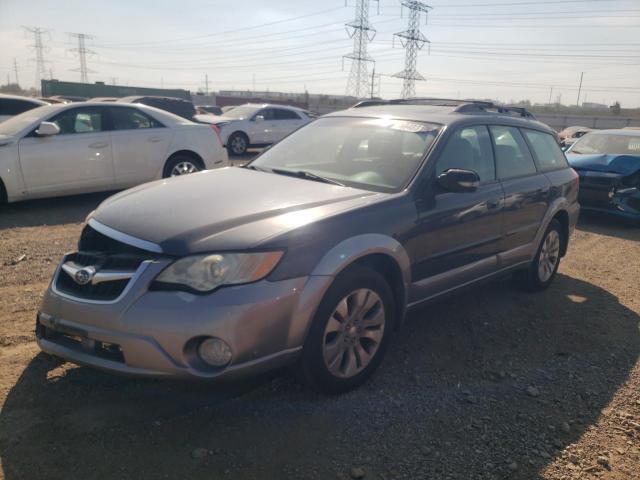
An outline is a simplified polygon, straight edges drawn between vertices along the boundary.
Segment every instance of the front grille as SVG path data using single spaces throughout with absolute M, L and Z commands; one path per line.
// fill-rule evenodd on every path
M 113 239 L 95 230 L 87 225 L 82 232 L 79 244 L 80 251 L 67 256 L 64 261 L 70 262 L 79 267 L 94 267 L 96 271 L 109 270 L 135 272 L 145 260 L 152 260 L 156 255 L 146 251 L 123 243 Z M 131 279 L 112 280 L 94 284 L 90 282 L 83 285 L 77 282 L 68 273 L 61 269 L 55 280 L 55 289 L 60 293 L 80 299 L 95 301 L 111 301 L 116 299 L 123 293 Z

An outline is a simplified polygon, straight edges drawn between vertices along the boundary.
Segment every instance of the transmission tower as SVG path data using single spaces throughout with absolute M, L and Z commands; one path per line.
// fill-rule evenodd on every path
M 342 58 L 351 60 L 350 72 L 347 85 L 346 94 L 359 98 L 368 96 L 369 92 L 369 84 L 370 78 L 368 72 L 368 62 L 375 62 L 367 53 L 367 44 L 372 41 L 375 36 L 376 30 L 369 24 L 369 12 L 370 0 L 356 0 L 355 14 L 355 18 L 353 22 L 346 24 L 348 35 L 354 40 L 352 52 Z
M 415 80 L 426 80 L 416 69 L 418 51 L 423 48 L 425 43 L 430 44 L 429 40 L 421 33 L 419 26 L 421 13 L 425 13 L 425 24 L 428 16 L 428 12 L 432 7 L 418 0 L 401 0 L 402 7 L 409 8 L 408 25 L 408 29 L 402 32 L 397 33 L 393 36 L 399 38 L 402 45 L 405 49 L 405 69 L 393 76 L 404 79 L 402 93 L 403 98 L 415 97 Z
M 47 30 L 37 27 L 23 27 L 27 32 L 34 35 L 34 43 L 30 47 L 35 51 L 36 59 L 36 75 L 35 80 L 36 82 L 35 87 L 39 90 L 41 86 L 41 80 L 46 78 L 46 62 L 44 58 L 44 52 L 45 48 L 43 42 L 42 35 L 49 32 Z
M 94 38 L 92 36 L 82 33 L 69 33 L 70 37 L 77 38 L 78 43 L 78 47 L 70 50 L 71 52 L 75 52 L 78 56 L 80 61 L 80 68 L 72 70 L 75 71 L 79 71 L 81 75 L 81 83 L 88 83 L 88 73 L 96 73 L 87 67 L 87 55 L 96 54 L 91 50 L 87 49 L 85 45 L 85 40 Z

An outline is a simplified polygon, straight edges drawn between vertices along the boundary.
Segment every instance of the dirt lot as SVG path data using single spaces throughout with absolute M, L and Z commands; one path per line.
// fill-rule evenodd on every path
M 640 230 L 598 218 L 582 219 L 554 285 L 543 294 L 524 294 L 515 289 L 507 278 L 412 313 L 378 373 L 360 390 L 338 397 L 323 397 L 302 389 L 286 371 L 238 384 L 177 383 L 125 378 L 67 364 L 39 352 L 32 336 L 38 301 L 62 253 L 74 248 L 84 217 L 106 194 L 16 204 L 0 212 L 0 433 L 1 477 L 8 479 L 121 479 L 162 478 L 191 479 L 316 478 L 415 479 L 587 478 L 640 479 Z

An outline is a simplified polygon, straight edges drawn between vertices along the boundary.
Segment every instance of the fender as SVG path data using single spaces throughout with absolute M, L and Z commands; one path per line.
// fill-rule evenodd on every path
M 560 211 L 566 211 L 569 217 L 569 222 L 568 229 L 570 234 L 577 221 L 580 208 L 577 202 L 573 205 L 569 203 L 565 197 L 559 197 L 550 204 L 541 222 L 533 242 L 533 250 L 531 254 L 531 259 L 532 261 L 542 240 L 542 238 L 554 216 Z
M 324 295 L 332 283 L 335 276 L 359 259 L 374 254 L 383 254 L 392 258 L 397 264 L 401 272 L 404 286 L 405 297 L 402 305 L 399 306 L 399 311 L 403 313 L 399 320 L 401 325 L 408 298 L 409 287 L 411 283 L 411 272 L 409 256 L 403 246 L 395 239 L 387 235 L 370 233 L 355 236 L 338 243 L 323 256 L 311 273 L 301 293 L 288 336 L 289 345 L 295 347 L 303 345 L 308 331 L 316 311 Z

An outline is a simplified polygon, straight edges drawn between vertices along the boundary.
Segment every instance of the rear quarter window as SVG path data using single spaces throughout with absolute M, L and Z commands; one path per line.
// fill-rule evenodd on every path
M 0 99 L 0 115 L 8 115 L 13 116 L 35 108 L 40 105 L 30 102 L 17 99 L 4 99 Z
M 532 150 L 539 167 L 541 171 L 550 171 L 569 167 L 566 158 L 552 135 L 534 130 L 522 129 L 523 132 Z

